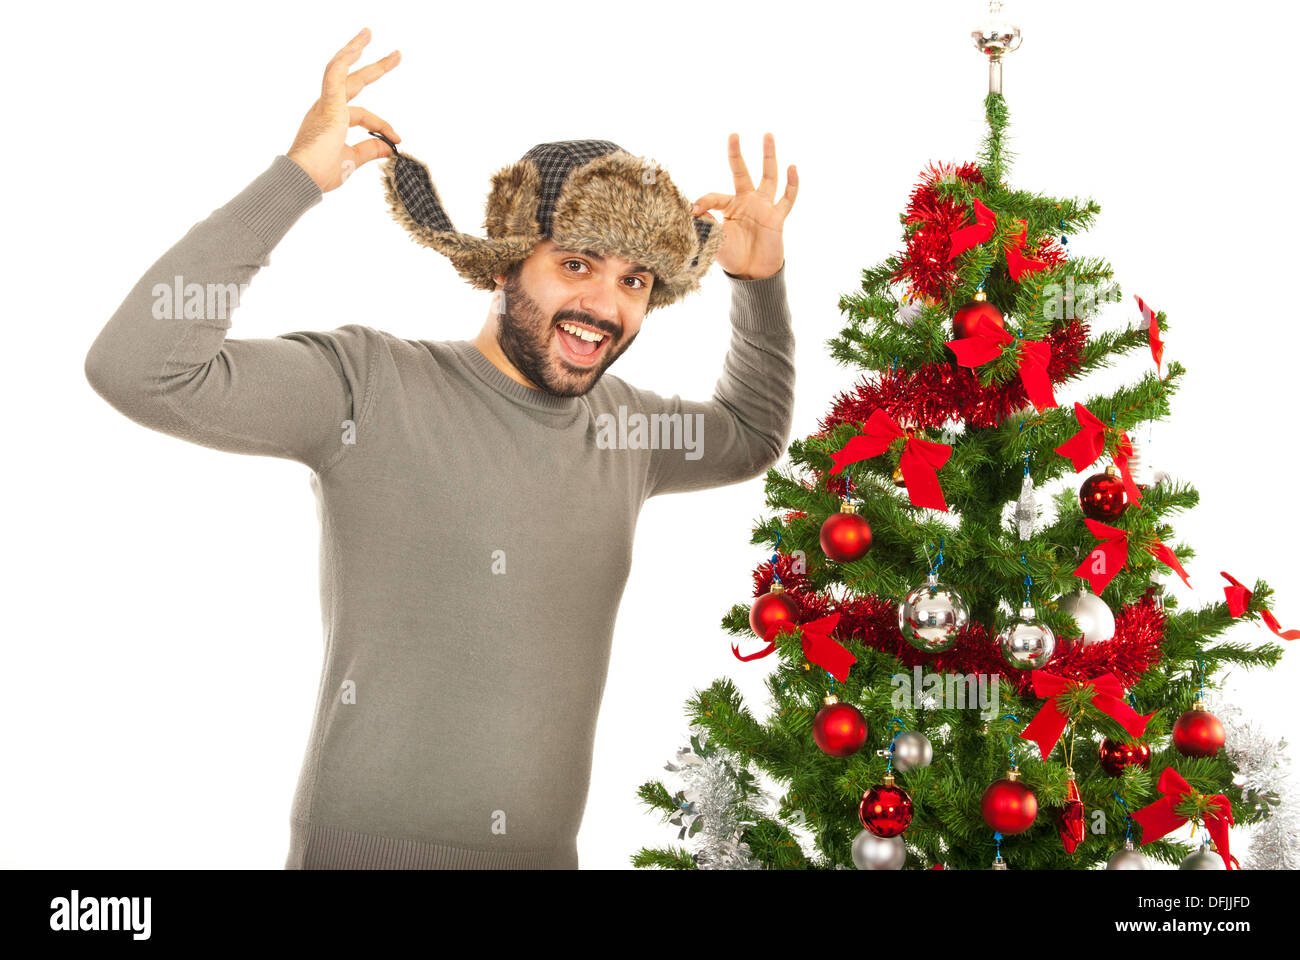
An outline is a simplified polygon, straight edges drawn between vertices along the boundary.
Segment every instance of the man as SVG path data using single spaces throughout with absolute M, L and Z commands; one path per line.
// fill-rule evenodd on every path
M 369 37 L 365 29 L 329 62 L 321 91 L 291 148 L 230 202 L 196 225 L 147 271 L 99 335 L 85 361 L 95 391 L 136 422 L 220 450 L 291 458 L 310 467 L 322 528 L 320 566 L 325 649 L 318 701 L 291 813 L 287 868 L 573 868 L 616 612 L 628 574 L 636 518 L 648 496 L 726 485 L 760 475 L 781 456 L 791 427 L 794 346 L 784 288 L 781 228 L 796 193 L 792 167 L 785 196 L 775 204 L 775 145 L 766 137 L 763 180 L 753 189 L 733 134 L 729 149 L 737 193 L 704 195 L 693 208 L 660 169 L 603 140 L 541 144 L 494 177 L 484 239 L 453 230 L 424 164 L 395 149 L 400 139 L 387 123 L 347 101 L 397 64 L 398 52 L 349 75 Z M 390 212 L 420 242 L 447 255 L 469 283 L 496 293 L 487 321 L 473 341 L 411 341 L 359 324 L 256 340 L 226 339 L 229 321 L 201 299 L 161 305 L 174 292 L 245 285 L 296 220 L 361 164 L 382 157 Z M 603 374 L 634 340 L 647 313 L 692 291 L 715 257 L 732 279 L 732 342 L 712 401 L 668 399 Z M 349 147 L 346 129 L 357 124 L 378 137 Z M 722 209 L 723 224 L 697 214 Z

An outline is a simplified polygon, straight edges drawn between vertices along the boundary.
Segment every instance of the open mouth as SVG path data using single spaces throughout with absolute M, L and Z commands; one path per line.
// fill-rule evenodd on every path
M 565 357 L 576 365 L 589 366 L 595 363 L 610 337 L 602 332 L 586 326 L 569 321 L 561 321 L 557 326 L 557 340 Z

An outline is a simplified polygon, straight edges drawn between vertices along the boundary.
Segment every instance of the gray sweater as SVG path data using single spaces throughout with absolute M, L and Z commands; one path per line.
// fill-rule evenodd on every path
M 576 838 L 585 808 L 595 730 L 618 606 L 628 574 L 640 506 L 651 496 L 720 486 L 759 476 L 781 457 L 791 428 L 794 342 L 782 271 L 756 281 L 731 277 L 731 342 L 713 398 L 705 403 L 662 397 L 606 373 L 584 397 L 562 397 L 526 387 L 500 372 L 470 341 L 408 340 L 359 324 L 261 339 L 227 339 L 232 302 L 220 302 L 269 262 L 269 252 L 323 193 L 298 165 L 282 154 L 232 200 L 195 225 L 142 276 L 93 343 L 84 370 L 95 391 L 127 417 L 149 428 L 224 451 L 292 459 L 309 467 L 321 526 L 319 569 L 325 649 L 314 718 L 292 806 L 287 868 L 577 868 Z

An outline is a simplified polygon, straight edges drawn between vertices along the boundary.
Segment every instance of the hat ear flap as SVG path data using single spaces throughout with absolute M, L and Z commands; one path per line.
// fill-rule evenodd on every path
M 383 162 L 382 171 L 384 192 L 393 217 L 417 242 L 447 256 L 461 275 L 475 288 L 489 290 L 495 289 L 495 274 L 504 272 L 510 264 L 527 258 L 537 240 L 512 237 L 508 239 L 486 239 L 456 231 L 447 214 L 425 164 L 408 153 L 395 154 Z M 521 203 L 526 192 L 527 176 L 523 175 L 516 193 Z M 537 232 L 535 222 L 530 233 L 535 236 Z M 517 212 L 512 211 L 510 215 L 517 218 Z
M 412 234 L 454 232 L 454 228 L 433 183 L 426 165 L 411 155 L 395 153 L 384 162 L 382 169 L 386 197 L 396 220 Z
M 699 241 L 699 251 L 688 267 L 697 280 L 702 277 L 714 260 L 723 242 L 724 234 L 720 224 L 707 214 L 702 217 L 693 217 L 693 222 Z
M 492 187 L 487 202 L 484 228 L 489 238 L 516 237 L 528 237 L 535 241 L 541 239 L 537 217 L 540 189 L 540 175 L 536 163 L 526 159 L 502 168 L 492 178 Z
M 714 220 L 710 214 L 692 218 L 699 244 L 696 255 L 685 270 L 681 271 L 670 283 L 661 283 L 657 276 L 653 286 L 647 311 L 675 302 L 687 293 L 698 289 L 701 279 L 713 263 L 724 241 L 724 232 L 721 224 Z

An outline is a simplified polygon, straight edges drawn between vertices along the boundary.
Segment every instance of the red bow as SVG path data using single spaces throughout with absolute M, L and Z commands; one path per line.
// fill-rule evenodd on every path
M 1132 819 L 1143 827 L 1142 845 L 1165 836 L 1185 824 L 1188 818 L 1176 813 L 1175 808 L 1194 793 L 1186 780 L 1172 767 L 1165 767 L 1158 782 L 1158 790 L 1166 796 L 1132 814 Z M 1234 869 L 1237 860 L 1230 855 L 1228 829 L 1233 823 L 1229 799 L 1220 794 L 1208 797 L 1216 810 L 1204 813 L 1204 825 L 1228 869 Z
M 1071 460 L 1076 472 L 1080 472 L 1095 462 L 1105 450 L 1105 425 L 1081 403 L 1076 401 L 1074 408 L 1080 428 L 1076 434 L 1060 446 L 1056 447 L 1055 451 Z M 1129 501 L 1133 503 L 1140 502 L 1142 495 L 1131 475 L 1129 460 L 1133 454 L 1131 441 L 1125 431 L 1119 431 L 1119 442 L 1113 459 L 1121 474 Z
M 801 643 L 804 655 L 811 662 L 829 671 L 842 683 L 846 680 L 850 668 L 857 658 L 844 647 L 828 635 L 838 624 L 840 613 L 836 612 L 822 618 L 795 626 L 801 631 Z M 768 656 L 776 649 L 775 637 L 782 632 L 783 624 L 773 624 L 763 637 L 768 643 L 767 647 L 753 654 L 743 656 L 739 654 L 737 645 L 733 643 L 732 650 L 737 659 L 746 662 Z
M 1080 430 L 1063 444 L 1055 448 L 1056 452 L 1072 460 L 1076 473 L 1080 472 L 1098 459 L 1105 450 L 1105 425 L 1081 403 L 1076 401 L 1074 407 Z
M 972 205 L 976 220 L 974 225 L 959 228 L 950 234 L 950 251 L 948 259 L 950 261 L 973 247 L 988 241 L 994 233 L 995 215 L 979 199 L 972 199 Z
M 1111 580 L 1125 565 L 1128 552 L 1127 532 L 1086 517 L 1084 521 L 1094 536 L 1107 541 L 1094 548 L 1074 571 L 1075 575 L 1088 580 L 1094 594 L 1100 594 Z
M 1232 617 L 1241 616 L 1246 610 L 1252 593 L 1235 578 L 1226 572 L 1220 573 L 1230 582 L 1231 586 L 1225 587 L 1224 591 L 1229 612 Z M 1293 629 L 1284 631 L 1280 629 L 1280 624 L 1270 610 L 1265 608 L 1261 610 L 1261 617 L 1273 632 L 1283 639 L 1292 640 L 1300 638 L 1300 630 Z
M 1191 584 L 1185 571 L 1178 559 L 1171 549 L 1160 541 L 1156 540 L 1146 548 L 1154 556 L 1177 573 L 1186 585 L 1190 588 Z
M 1047 369 L 1051 353 L 1050 344 L 1039 341 L 1019 340 L 1018 368 L 1027 396 L 1038 411 L 1059 406 L 1054 397 Z M 956 356 L 958 365 L 974 368 L 1000 356 L 1004 345 L 1017 338 L 985 316 L 979 316 L 972 336 L 946 342 Z
M 1264 608 L 1261 612 L 1261 617 L 1273 632 L 1280 637 L 1289 640 L 1300 638 L 1300 630 L 1293 629 L 1284 631 L 1280 630 L 1280 625 L 1276 618 L 1271 611 Z
M 1132 444 L 1130 439 L 1125 431 L 1119 431 L 1120 438 L 1113 459 L 1115 464 L 1120 471 L 1125 488 L 1126 494 L 1130 503 L 1140 503 L 1142 495 L 1131 474 L 1129 461 L 1133 454 Z
M 950 232 L 950 245 L 949 262 L 968 250 L 991 239 L 995 230 L 996 215 L 979 200 L 972 198 L 972 206 L 975 216 L 975 223 Z M 1016 220 L 1020 227 L 1019 232 L 1009 238 L 1009 243 L 1004 246 L 1009 274 L 1018 283 L 1022 276 L 1047 267 L 1047 262 L 1026 258 L 1022 252 L 1026 238 L 1027 223 L 1023 220 Z
M 1093 549 L 1074 571 L 1075 575 L 1087 579 L 1094 593 L 1099 594 L 1111 580 L 1126 565 L 1128 550 L 1128 535 L 1125 531 L 1085 517 L 1084 522 L 1095 537 L 1106 541 Z M 1158 539 L 1147 546 L 1147 551 L 1175 571 L 1190 589 L 1191 585 L 1184 569 L 1176 556 L 1170 548 Z
M 916 506 L 948 511 L 937 476 L 937 470 L 943 467 L 951 454 L 951 446 L 909 436 L 904 446 L 900 462 L 900 469 L 912 503 Z M 839 473 L 845 466 L 883 453 L 895 439 L 906 435 L 898 423 L 881 409 L 876 409 L 863 427 L 863 433 L 853 437 L 838 451 L 831 455 L 835 465 L 831 473 Z
M 1156 363 L 1159 375 L 1163 351 L 1163 344 L 1157 319 L 1154 311 L 1146 305 L 1142 299 L 1135 294 L 1138 305 L 1143 318 L 1143 327 L 1148 331 L 1150 347 L 1153 358 Z
M 1044 762 L 1059 740 L 1069 720 L 1057 700 L 1059 694 L 1087 687 L 1092 687 L 1091 703 L 1094 707 L 1116 720 L 1135 738 L 1142 735 L 1150 718 L 1155 713 L 1139 716 L 1123 698 L 1125 692 L 1117 677 L 1108 672 L 1090 680 L 1070 680 L 1039 670 L 1034 670 L 1031 675 L 1035 695 L 1048 700 L 1020 735 L 1024 739 L 1038 742 Z
M 1230 616 L 1237 617 L 1244 613 L 1247 608 L 1251 593 L 1246 587 L 1235 578 L 1226 572 L 1221 572 L 1222 576 L 1226 578 L 1233 585 L 1224 588 L 1225 596 Z
M 1022 253 L 1026 237 L 1027 224 L 1025 220 L 1016 220 L 1020 227 L 1020 231 L 1011 237 L 1011 244 L 1005 248 L 1008 270 L 1013 280 L 1018 283 L 1022 276 L 1043 269 L 1048 266 L 1046 262 L 1025 257 Z

